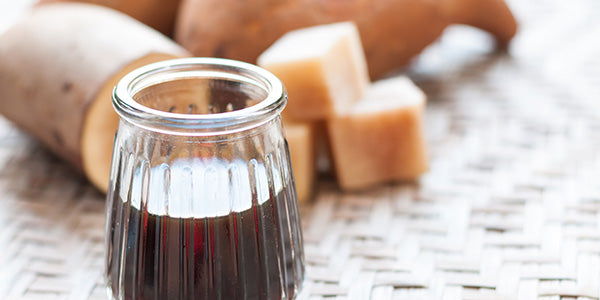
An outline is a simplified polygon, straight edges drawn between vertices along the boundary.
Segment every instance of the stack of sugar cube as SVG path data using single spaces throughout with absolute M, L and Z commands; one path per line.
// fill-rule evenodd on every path
M 343 22 L 290 31 L 278 40 L 259 57 L 258 64 L 273 73 L 283 81 L 288 93 L 288 104 L 283 114 L 285 132 L 289 145 L 299 198 L 301 202 L 311 197 L 315 176 L 315 166 L 318 128 L 324 129 L 331 161 L 339 186 L 344 190 L 361 190 L 381 183 L 416 179 L 429 168 L 422 124 L 422 116 L 426 100 L 425 94 L 406 77 L 395 77 L 371 83 L 368 76 L 366 61 L 357 28 L 353 22 Z

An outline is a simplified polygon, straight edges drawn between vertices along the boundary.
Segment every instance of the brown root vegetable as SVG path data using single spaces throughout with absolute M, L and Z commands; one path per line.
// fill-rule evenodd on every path
M 122 12 L 159 31 L 168 36 L 172 35 L 174 27 L 174 24 L 180 0 L 40 0 L 40 4 L 59 2 L 81 2 L 99 5 L 111 8 Z
M 285 33 L 299 28 L 350 20 L 354 21 L 358 26 L 368 62 L 369 70 L 372 78 L 378 78 L 392 70 L 409 63 L 410 59 L 439 37 L 448 25 L 457 23 L 475 26 L 492 33 L 501 44 L 508 43 L 515 33 L 517 26 L 515 19 L 503 0 L 353 0 L 343 1 L 303 0 L 272 1 L 264 0 L 250 1 L 228 0 L 182 0 L 176 22 L 175 37 L 178 42 L 197 56 L 217 56 L 255 62 L 259 54 Z
M 0 36 L 0 113 L 40 140 L 59 156 L 63 158 L 85 174 L 95 186 L 104 191 L 107 187 L 114 134 L 118 124 L 118 118 L 111 105 L 111 89 L 121 76 L 138 66 L 170 58 L 187 55 L 186 51 L 156 31 L 117 11 L 93 5 L 68 3 L 42 5 Z

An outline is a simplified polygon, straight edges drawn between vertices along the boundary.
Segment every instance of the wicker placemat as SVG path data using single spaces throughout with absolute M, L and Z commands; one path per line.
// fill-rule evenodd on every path
M 342 194 L 326 179 L 321 183 L 316 201 L 302 208 L 307 266 L 307 279 L 302 299 L 509 299 L 598 299 L 600 295 L 600 92 L 600 1 L 554 1 L 514 0 L 511 4 L 521 23 L 521 30 L 508 53 L 490 54 L 489 37 L 472 29 L 451 28 L 441 41 L 426 51 L 409 74 L 429 95 L 426 123 L 432 163 L 431 170 L 420 182 L 384 186 L 361 194 Z M 0 128 L 0 299 L 104 299 L 106 295 L 101 275 L 103 266 L 104 199 L 75 174 L 25 135 L 2 119 Z

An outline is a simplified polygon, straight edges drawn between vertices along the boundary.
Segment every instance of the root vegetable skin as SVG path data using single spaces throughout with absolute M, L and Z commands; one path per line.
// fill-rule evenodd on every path
M 475 26 L 492 33 L 501 44 L 507 44 L 516 32 L 517 23 L 503 0 L 366 0 L 344 1 L 299 0 L 277 1 L 260 0 L 255 1 L 217 0 L 182 0 L 176 22 L 175 36 L 177 41 L 197 56 L 218 56 L 254 62 L 261 53 L 286 32 L 299 28 L 344 21 L 354 21 L 358 26 L 368 62 L 369 70 L 372 78 L 378 78 L 390 71 L 409 63 L 412 58 L 441 35 L 442 31 L 450 24 L 457 23 Z
M 115 76 L 140 63 L 148 63 L 176 56 L 186 56 L 187 52 L 159 33 L 121 13 L 94 5 L 69 3 L 41 5 L 0 37 L 0 113 L 39 139 L 55 153 L 69 162 L 78 169 L 84 171 L 93 184 L 101 190 L 106 190 L 113 138 L 117 117 L 110 104 L 110 93 L 106 93 L 116 82 Z M 99 100 L 106 109 L 90 109 L 98 106 Z
M 118 130 L 119 117 L 114 111 L 111 101 L 113 88 L 124 75 L 137 68 L 148 64 L 178 57 L 173 55 L 160 53 L 153 53 L 144 56 L 130 63 L 121 69 L 105 82 L 99 93 L 88 107 L 81 134 L 81 139 L 82 167 L 89 180 L 101 191 L 106 192 L 109 182 L 110 165 L 112 156 L 110 149 L 112 149 L 114 140 L 114 133 Z
M 172 35 L 174 28 L 175 19 L 180 0 L 40 0 L 39 4 L 62 2 L 81 2 L 99 5 L 111 8 L 120 11 L 157 30 L 168 36 Z

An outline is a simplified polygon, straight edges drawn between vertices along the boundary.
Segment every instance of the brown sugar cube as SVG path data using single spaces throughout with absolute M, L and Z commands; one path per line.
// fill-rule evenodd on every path
M 335 168 L 339 184 L 344 190 L 357 190 L 390 181 L 415 179 L 429 168 L 422 126 L 422 113 L 425 106 L 426 98 L 423 92 L 408 79 L 404 77 L 397 77 L 376 82 L 369 87 L 363 99 L 348 109 L 340 112 L 328 122 L 328 129 Z
M 308 123 L 300 123 L 284 122 L 284 129 L 287 142 L 288 142 L 298 197 L 300 203 L 306 202 L 312 196 L 315 177 L 315 164 L 314 128 L 312 124 Z
M 277 41 L 258 58 L 258 65 L 270 71 L 283 81 L 288 93 L 289 100 L 284 114 L 290 119 L 302 121 L 319 120 L 333 115 L 337 107 L 350 106 L 361 98 L 369 82 L 365 58 L 358 31 L 355 24 L 350 22 L 344 22 L 305 28 L 289 32 Z

